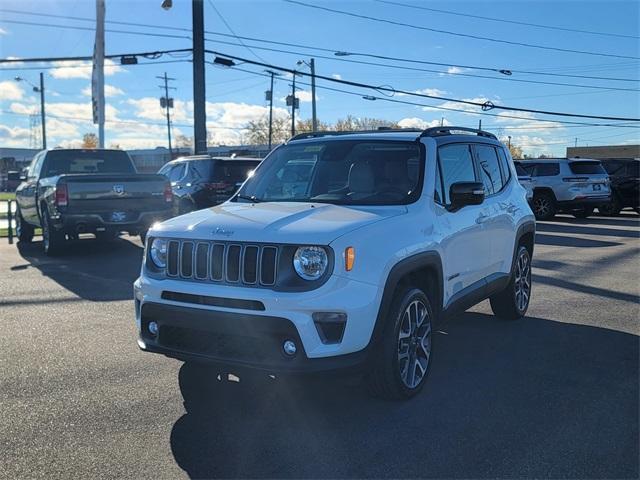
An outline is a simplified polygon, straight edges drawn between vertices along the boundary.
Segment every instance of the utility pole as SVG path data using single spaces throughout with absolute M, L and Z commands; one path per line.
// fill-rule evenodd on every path
M 316 92 L 315 69 L 315 62 L 314 58 L 311 58 L 310 61 L 311 78 L 312 100 L 312 130 L 317 132 L 318 128 L 316 109 Z
M 441 117 L 440 127 L 441 125 L 441 127 L 443 126 L 444 118 L 445 117 Z
M 204 31 L 204 15 L 203 0 L 192 0 L 192 20 L 193 42 L 193 91 L 194 113 L 194 154 L 207 154 L 207 144 L 206 117 L 205 72 L 205 54 Z
M 166 109 L 167 131 L 168 137 L 169 159 L 172 160 L 172 150 L 171 131 L 170 112 L 170 108 L 173 108 L 174 104 L 174 99 L 169 97 L 168 90 L 171 89 L 175 90 L 175 87 L 171 87 L 167 86 L 169 81 L 175 81 L 175 78 L 167 77 L 167 73 L 165 72 L 163 77 L 157 76 L 155 77 L 164 81 L 164 86 L 159 86 L 160 88 L 164 88 L 165 96 L 160 98 L 161 107 L 163 107 Z
M 294 70 L 293 74 L 292 93 L 291 100 L 292 112 L 291 135 L 292 137 L 295 136 L 295 120 L 296 100 L 297 100 L 295 95 L 296 91 L 296 85 L 295 87 L 296 77 L 296 71 Z
M 46 137 L 46 132 L 45 109 L 45 104 L 44 81 L 44 76 L 42 72 L 40 72 L 40 85 L 39 89 L 40 95 L 41 107 L 40 111 L 41 115 L 42 137 L 42 148 L 45 149 L 47 148 Z
M 511 144 L 511 136 L 508 136 L 508 147 L 510 150 Z
M 479 123 L 478 128 L 480 130 L 482 130 L 482 121 L 483 120 L 479 119 Z
M 273 94 L 274 80 L 274 76 L 279 75 L 279 74 L 271 70 L 265 70 L 270 76 L 270 90 L 266 92 L 266 99 L 270 102 L 269 107 L 269 129 L 268 144 L 269 150 L 271 150 L 272 144 L 272 139 L 273 133 L 272 129 L 273 117 Z
M 575 139 L 574 147 L 577 147 L 577 140 L 578 140 L 576 136 Z

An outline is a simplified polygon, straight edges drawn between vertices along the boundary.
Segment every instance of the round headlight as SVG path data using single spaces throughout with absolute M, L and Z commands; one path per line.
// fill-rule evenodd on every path
M 326 270 L 328 263 L 328 259 L 327 254 L 324 248 L 316 246 L 304 246 L 297 249 L 294 255 L 293 261 L 293 265 L 296 272 L 300 277 L 306 280 L 317 280 L 323 275 Z
M 162 269 L 166 268 L 167 258 L 167 251 L 168 243 L 166 239 L 157 238 L 153 239 L 150 250 L 150 257 L 154 265 L 158 268 Z

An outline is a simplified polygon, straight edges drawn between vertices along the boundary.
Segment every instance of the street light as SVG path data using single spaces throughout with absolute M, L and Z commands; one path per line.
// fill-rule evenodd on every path
M 40 72 L 39 77 L 40 81 L 40 85 L 39 87 L 35 85 L 26 79 L 18 76 L 15 77 L 15 81 L 18 82 L 23 81 L 27 83 L 32 86 L 34 92 L 40 93 L 40 100 L 41 104 L 40 109 L 41 116 L 42 138 L 42 148 L 45 149 L 47 148 L 46 143 L 46 133 L 45 110 L 45 100 L 44 77 L 42 72 Z
M 163 10 L 168 10 L 172 8 L 173 4 L 172 5 L 172 0 L 163 0 L 162 5 L 161 3 L 161 8 L 165 9 Z
M 317 131 L 318 127 L 317 123 L 316 106 L 316 101 L 315 70 L 315 61 L 312 57 L 309 62 L 300 59 L 297 63 L 299 66 L 304 64 L 310 68 L 311 74 L 312 103 L 312 130 Z

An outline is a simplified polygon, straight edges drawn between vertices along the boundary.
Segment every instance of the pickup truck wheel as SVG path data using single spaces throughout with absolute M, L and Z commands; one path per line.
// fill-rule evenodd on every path
M 555 216 L 556 210 L 555 200 L 551 194 L 547 192 L 540 192 L 534 194 L 533 203 L 533 211 L 537 220 L 549 220 Z
M 528 308 L 531 296 L 531 257 L 529 252 L 526 247 L 520 246 L 516 255 L 516 259 L 508 286 L 502 291 L 490 297 L 490 304 L 493 312 L 497 317 L 509 320 L 515 320 L 524 316 Z
M 18 206 L 15 216 L 16 220 L 16 234 L 18 238 L 19 242 L 31 243 L 34 235 L 34 227 L 26 222 L 22 216 L 22 215 L 20 210 Z
M 417 394 L 422 388 L 429 373 L 431 364 L 433 311 L 429 300 L 423 291 L 416 288 L 406 288 L 398 293 L 392 305 L 382 338 L 378 344 L 370 370 L 364 375 L 370 392 L 373 396 L 389 399 L 407 399 Z
M 57 231 L 51 227 L 51 222 L 48 212 L 41 213 L 42 224 L 43 244 L 45 254 L 51 256 L 57 255 L 62 249 L 65 239 L 64 233 Z
M 593 207 L 584 207 L 584 208 L 577 210 L 573 211 L 572 214 L 575 218 L 581 219 L 585 219 L 593 215 L 594 209 Z

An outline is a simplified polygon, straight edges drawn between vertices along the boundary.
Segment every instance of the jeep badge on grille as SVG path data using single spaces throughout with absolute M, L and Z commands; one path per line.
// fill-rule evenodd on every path
M 221 227 L 217 227 L 213 232 L 214 235 L 220 235 L 228 237 L 232 236 L 234 233 L 234 231 L 226 230 L 225 229 Z
M 118 195 L 123 195 L 124 193 L 124 185 L 120 184 L 115 184 L 114 186 L 113 184 L 112 190 Z

